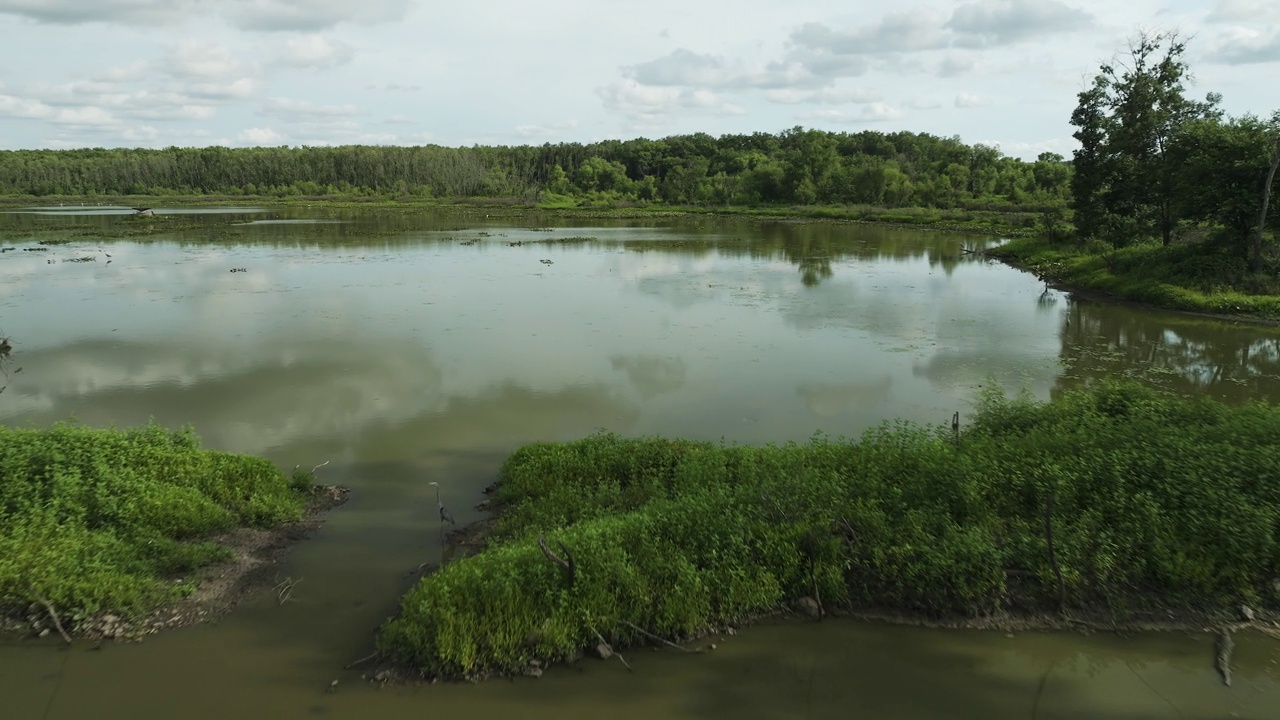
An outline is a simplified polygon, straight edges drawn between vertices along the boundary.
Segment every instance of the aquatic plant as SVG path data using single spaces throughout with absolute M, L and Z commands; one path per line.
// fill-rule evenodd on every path
M 819 437 L 806 444 L 749 447 L 603 434 L 570 443 L 542 443 L 521 448 L 506 461 L 496 493 L 508 505 L 486 550 L 425 577 L 403 600 L 401 614 L 382 627 L 377 644 L 387 656 L 431 675 L 468 676 L 574 657 L 603 637 L 620 647 L 652 636 L 677 640 L 806 599 L 822 609 L 889 609 L 935 617 L 980 615 L 1007 610 L 1099 610 L 1121 613 L 1128 607 L 1218 607 L 1227 602 L 1277 603 L 1268 582 L 1280 574 L 1280 411 L 1257 403 L 1234 408 L 1206 400 L 1187 400 L 1134 385 L 1098 384 L 1043 404 L 989 392 L 964 429 L 886 423 L 854 442 Z

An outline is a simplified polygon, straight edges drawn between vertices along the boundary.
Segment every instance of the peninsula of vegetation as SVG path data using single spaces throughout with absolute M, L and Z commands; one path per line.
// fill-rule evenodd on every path
M 1218 621 L 1274 617 L 1280 596 L 1280 409 L 1260 403 L 1231 407 L 1208 400 L 1188 400 L 1130 384 L 1100 384 L 1042 404 L 989 392 L 965 428 L 884 425 L 855 442 L 818 438 L 807 444 L 759 447 L 599 435 L 576 442 L 527 445 L 507 460 L 495 493 L 502 511 L 485 549 L 426 576 L 404 599 L 400 615 L 382 629 L 377 643 L 385 658 L 430 678 L 512 673 L 636 644 L 677 643 L 790 606 L 815 615 L 878 611 L 923 620 L 1112 628 L 1154 623 L 1204 627 Z
M 191 429 L 169 431 L 154 425 L 124 431 L 60 424 L 45 430 L 0 427 L 0 626 L 64 636 L 138 637 L 161 628 L 205 620 L 230 607 L 245 588 L 265 579 L 262 572 L 279 546 L 305 528 L 317 511 L 342 501 L 342 489 L 315 486 L 312 471 L 296 468 L 291 478 L 264 459 L 203 449 Z M 213 583 L 200 582 L 216 569 Z

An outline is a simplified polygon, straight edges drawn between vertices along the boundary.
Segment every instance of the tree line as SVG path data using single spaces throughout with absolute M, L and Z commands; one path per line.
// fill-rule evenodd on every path
M 704 205 L 835 204 L 944 208 L 1065 207 L 1069 196 L 1070 162 L 1048 152 L 1032 163 L 1003 155 L 999 148 L 921 133 L 835 133 L 797 127 L 782 132 L 713 136 L 703 133 L 662 138 L 530 146 L 416 147 L 386 146 L 36 150 L 0 151 L 0 194 L 33 196 L 192 195 L 380 195 L 446 198 L 497 197 L 530 200 L 625 201 Z
M 1188 98 L 1185 86 L 1191 75 L 1183 57 L 1187 45 L 1175 32 L 1144 33 L 1131 42 L 1128 53 L 1102 65 L 1091 86 L 1081 92 L 1071 119 L 1080 148 L 1074 152 L 1071 186 L 1073 217 L 1079 240 L 1099 239 L 1118 247 L 1153 238 L 1168 246 L 1180 238 L 1202 238 L 1247 260 L 1252 272 L 1264 270 L 1264 234 L 1277 228 L 1276 214 L 1267 212 L 1275 175 L 1280 162 L 1280 110 L 1265 119 L 1250 115 L 1229 118 L 1220 107 L 1221 95 L 1210 92 L 1203 101 Z

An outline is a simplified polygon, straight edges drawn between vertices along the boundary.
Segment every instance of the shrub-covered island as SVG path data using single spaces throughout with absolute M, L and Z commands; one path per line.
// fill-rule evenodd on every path
M 201 449 L 197 436 L 189 429 L 170 431 L 155 425 L 129 430 L 101 429 L 61 423 L 48 429 L 23 429 L 0 426 L 0 617 L 41 622 L 71 634 L 103 628 L 102 615 L 112 616 L 105 629 L 125 632 L 131 622 L 190 594 L 197 584 L 191 574 L 203 566 L 232 559 L 233 551 L 210 539 L 243 526 L 266 528 L 302 519 L 314 490 L 312 473 L 298 469 L 291 478 L 265 459 Z
M 1262 614 L 1277 607 L 1280 570 L 1280 409 L 1256 403 L 1238 407 L 1165 395 L 1136 385 L 1102 384 L 1043 403 L 991 393 L 962 431 L 894 423 L 869 432 L 858 442 L 828 441 L 761 447 L 601 435 L 570 443 L 542 443 L 521 448 L 505 463 L 496 492 L 505 506 L 485 549 L 426 576 L 403 600 L 401 613 L 382 628 L 377 642 L 383 657 L 428 676 L 473 677 L 572 658 L 604 641 L 618 647 L 659 638 L 679 640 L 797 603 L 829 611 L 888 610 L 928 618 L 1056 615 L 1113 619 L 1142 617 L 1157 609 L 1211 611 L 1246 603 Z

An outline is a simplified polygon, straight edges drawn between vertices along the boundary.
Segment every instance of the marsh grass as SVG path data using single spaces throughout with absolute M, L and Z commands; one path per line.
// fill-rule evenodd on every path
M 628 439 L 604 433 L 577 442 L 533 444 L 515 452 L 503 466 L 498 494 L 508 505 L 488 549 L 425 578 L 403 599 L 401 613 L 379 632 L 379 650 L 427 675 L 466 676 L 518 671 L 531 660 L 552 661 L 576 657 L 602 634 L 618 648 L 645 640 L 636 629 L 675 640 L 774 610 L 803 597 L 818 597 L 827 608 L 903 610 L 923 617 L 980 616 L 999 611 L 1096 610 L 1117 614 L 1135 606 L 1215 608 L 1232 601 L 1277 605 L 1267 582 L 1280 574 L 1280 410 L 1255 404 L 1238 407 L 1168 396 L 1134 385 L 1100 384 L 1045 404 L 988 393 L 957 439 L 950 428 L 886 423 L 853 443 L 818 437 L 806 444 L 742 447 L 656 438 Z M 543 555 L 537 538 L 571 549 L 576 561 L 576 582 Z M 1045 511 L 1052 525 L 1056 569 L 1048 558 Z
M 266 526 L 300 518 L 310 478 L 289 478 L 264 459 L 201 449 L 198 438 L 189 428 L 171 432 L 153 424 L 129 430 L 97 429 L 62 423 L 46 430 L 0 427 L 0 614 L 17 614 L 36 598 L 48 599 L 64 615 L 84 618 L 107 611 L 135 616 L 188 591 L 192 584 L 172 581 L 204 565 L 228 557 L 230 552 L 204 538 L 243 525 Z

